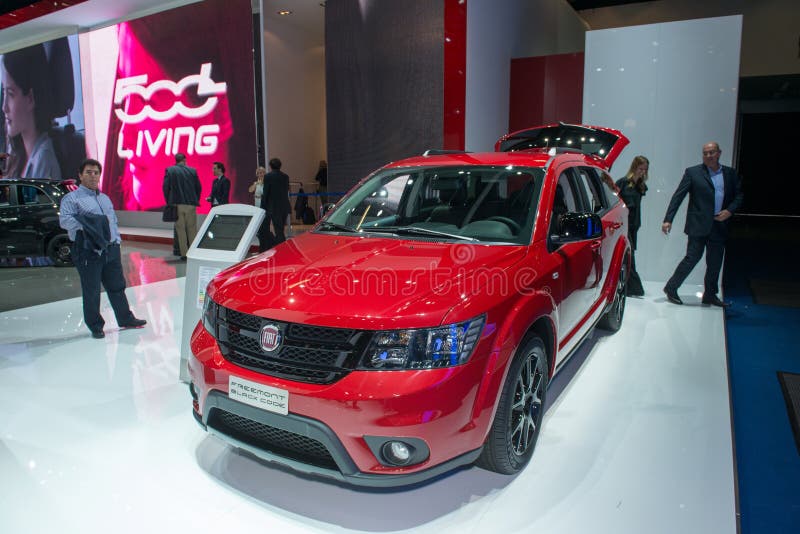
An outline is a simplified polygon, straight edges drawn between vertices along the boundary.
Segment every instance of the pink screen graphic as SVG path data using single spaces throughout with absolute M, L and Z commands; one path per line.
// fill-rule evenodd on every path
M 165 204 L 162 187 L 165 169 L 174 164 L 176 152 L 187 155 L 187 164 L 197 169 L 203 188 L 198 211 L 205 214 L 212 206 L 205 200 L 211 193 L 213 163 L 220 160 L 226 167 L 225 175 L 231 180 L 230 202 L 251 203 L 247 188 L 252 181 L 256 164 L 251 3 L 247 0 L 210 0 L 123 23 L 81 40 L 82 69 L 99 96 L 86 106 L 96 119 L 87 122 L 87 140 L 91 151 L 93 135 L 100 161 L 104 163 L 102 188 L 111 198 L 117 209 L 140 211 L 160 210 Z M 113 81 L 102 67 L 103 63 L 114 67 Z

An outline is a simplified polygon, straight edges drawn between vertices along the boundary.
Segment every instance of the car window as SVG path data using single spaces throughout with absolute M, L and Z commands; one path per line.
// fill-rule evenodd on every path
M 541 168 L 454 165 L 445 167 L 390 169 L 376 173 L 345 198 L 327 220 L 332 223 L 361 232 L 382 232 L 381 228 L 402 227 L 401 237 L 415 237 L 414 232 L 436 241 L 433 231 L 442 234 L 440 239 L 449 239 L 447 234 L 481 241 L 528 244 L 544 172 Z M 412 231 L 407 228 L 422 229 Z
M 607 172 L 601 171 L 598 169 L 593 169 L 596 177 L 595 183 L 599 183 L 599 188 L 605 197 L 606 201 L 606 205 L 610 208 L 617 204 L 619 201 L 616 184 L 611 176 Z
M 21 205 L 33 205 L 52 204 L 52 201 L 46 193 L 41 188 L 30 185 L 18 185 L 18 203 Z
M 11 202 L 11 186 L 7 185 L 2 185 L 0 188 L 0 205 L 5 206 L 9 205 Z
M 569 169 L 561 174 L 557 183 L 554 197 L 550 227 L 550 234 L 560 234 L 560 221 L 561 215 L 571 212 L 580 212 L 578 196 L 574 186 L 573 181 L 570 179 L 571 173 Z
M 559 214 L 570 212 L 576 212 L 581 211 L 579 208 L 580 203 L 578 194 L 570 177 L 570 171 L 565 171 L 559 178 L 555 194 L 553 211 Z
M 586 206 L 588 211 L 598 214 L 603 212 L 608 206 L 605 196 L 600 190 L 594 173 L 590 168 L 582 167 L 576 168 L 578 175 L 578 179 L 580 186 L 583 190 L 587 202 Z

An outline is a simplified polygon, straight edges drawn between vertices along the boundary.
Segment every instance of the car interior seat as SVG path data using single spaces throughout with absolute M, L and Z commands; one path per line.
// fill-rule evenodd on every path
M 67 124 L 62 127 L 55 126 L 49 131 L 59 163 L 63 179 L 78 178 L 78 171 L 80 164 L 86 157 L 85 135 L 77 131 L 75 125 L 71 123 L 70 115 L 75 103 L 75 82 L 73 74 L 73 67 L 68 38 L 64 37 L 44 43 L 48 62 L 53 96 L 53 118 L 67 117 Z
M 462 221 L 467 210 L 467 193 L 466 184 L 462 181 L 453 189 L 441 189 L 439 193 L 441 204 L 433 209 L 427 220 L 429 222 L 438 222 L 458 225 Z
M 510 218 L 522 226 L 524 225 L 528 216 L 531 202 L 533 198 L 535 187 L 535 182 L 531 177 L 520 189 L 510 194 L 507 200 L 506 205 L 503 211 Z

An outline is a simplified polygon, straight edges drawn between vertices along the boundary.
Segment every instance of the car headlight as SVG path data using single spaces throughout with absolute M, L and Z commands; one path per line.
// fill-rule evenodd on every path
M 359 368 L 366 370 L 398 370 L 443 368 L 463 364 L 469 359 L 480 336 L 485 318 L 481 316 L 468 321 L 426 329 L 417 329 L 382 331 L 375 333 Z
M 204 328 L 214 337 L 217 337 L 216 327 L 218 311 L 218 306 L 206 293 L 202 315 L 202 320 Z

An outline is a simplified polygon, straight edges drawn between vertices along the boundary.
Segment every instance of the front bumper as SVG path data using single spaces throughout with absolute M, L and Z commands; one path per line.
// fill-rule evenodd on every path
M 478 408 L 476 404 L 484 367 L 477 349 L 468 364 L 452 368 L 418 371 L 355 371 L 333 384 L 323 385 L 294 382 L 259 373 L 233 364 L 223 358 L 214 339 L 199 324 L 192 336 L 192 356 L 189 361 L 193 393 L 196 397 L 194 416 L 203 427 L 224 440 L 265 460 L 282 464 L 303 473 L 323 476 L 359 486 L 397 486 L 414 484 L 475 461 L 480 454 L 490 420 L 493 406 Z M 289 414 L 285 415 L 269 412 L 229 398 L 228 387 L 230 375 L 289 391 Z M 429 452 L 422 461 L 404 467 L 388 466 L 377 457 L 369 441 L 373 436 L 413 440 L 423 443 Z
M 292 414 L 286 416 L 270 413 L 235 401 L 218 391 L 212 391 L 206 399 L 204 416 L 193 411 L 196 420 L 204 429 L 223 440 L 264 460 L 285 466 L 301 473 L 329 478 L 341 482 L 358 486 L 393 487 L 416 484 L 444 474 L 458 467 L 474 463 L 482 452 L 480 448 L 427 469 L 411 473 L 393 474 L 382 474 L 366 473 L 359 470 L 334 432 L 322 422 Z M 297 446 L 283 448 L 275 447 L 275 441 L 294 441 Z M 318 461 L 313 463 L 301 455 L 300 448 Z M 265 447 L 264 434 L 274 437 L 267 440 L 271 448 Z M 208 426 L 209 417 L 218 422 L 213 426 Z

